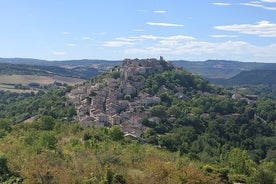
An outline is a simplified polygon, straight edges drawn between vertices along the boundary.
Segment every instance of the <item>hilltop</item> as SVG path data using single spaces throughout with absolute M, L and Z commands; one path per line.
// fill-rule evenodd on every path
M 274 134 L 271 128 L 273 123 L 276 119 L 274 107 L 274 101 L 264 100 L 258 101 L 258 96 L 254 95 L 240 94 L 237 92 L 233 93 L 212 85 L 207 81 L 201 77 L 176 67 L 170 62 L 165 61 L 161 56 L 160 60 L 154 59 L 128 59 L 124 60 L 122 66 L 117 66 L 113 68 L 108 72 L 102 74 L 81 85 L 74 87 L 67 95 L 70 104 L 74 106 L 77 114 L 76 119 L 79 124 L 90 127 L 109 127 L 115 125 L 120 126 L 126 135 L 152 144 L 156 144 L 171 151 L 175 151 L 179 150 L 182 153 L 193 153 L 198 154 L 198 158 L 205 160 L 213 160 L 210 156 L 218 153 L 207 151 L 205 146 L 208 145 L 223 152 L 227 150 L 225 146 L 234 147 L 242 147 L 250 150 L 257 160 L 261 160 L 268 156 L 269 152 L 259 155 L 253 151 L 260 148 L 257 143 L 252 147 L 247 143 L 248 139 L 253 140 L 259 137 L 270 139 Z M 261 109 L 265 105 L 269 110 L 265 112 Z M 265 149 L 273 149 L 269 143 Z M 210 142 L 205 140 L 207 135 L 212 141 Z M 258 132 L 252 131 L 258 128 Z M 264 125 L 263 122 L 270 122 Z
M 191 91 L 206 91 L 209 89 L 208 82 L 199 77 L 184 71 L 173 66 L 172 63 L 166 61 L 161 58 L 160 60 L 154 59 L 136 59 L 132 60 L 128 59 L 124 60 L 122 66 L 118 66 L 111 69 L 111 71 L 95 78 L 83 85 L 80 85 L 72 90 L 67 96 L 69 97 L 71 103 L 75 105 L 77 113 L 77 119 L 80 124 L 88 126 L 106 126 L 120 124 L 125 131 L 140 136 L 143 129 L 142 120 L 148 118 L 153 120 L 160 121 L 160 120 L 149 112 L 150 107 L 161 103 L 162 100 L 161 93 L 165 93 L 170 94 L 174 93 L 176 97 L 183 98 Z

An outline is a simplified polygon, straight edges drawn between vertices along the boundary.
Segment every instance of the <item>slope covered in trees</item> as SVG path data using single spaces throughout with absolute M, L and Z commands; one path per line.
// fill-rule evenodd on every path
M 155 97 L 161 99 L 156 103 L 144 106 L 132 111 L 145 114 L 138 120 L 142 131 L 139 140 L 125 133 L 125 121 L 111 127 L 94 128 L 92 119 L 89 127 L 83 127 L 74 122 L 73 118 L 75 114 L 74 106 L 70 106 L 64 95 L 72 89 L 55 90 L 42 94 L 25 96 L 13 94 L 14 98 L 6 98 L 2 99 L 0 127 L 0 142 L 2 155 L 0 157 L 0 182 L 6 182 L 15 181 L 29 183 L 150 183 L 231 183 L 235 182 L 250 183 L 275 183 L 276 157 L 276 138 L 275 134 L 276 108 L 276 101 L 268 98 L 257 98 L 250 96 L 234 94 L 229 91 L 211 85 L 204 79 L 191 73 L 170 67 L 164 67 L 167 69 L 138 77 L 134 75 L 123 78 L 125 80 L 130 80 L 128 84 L 137 84 L 135 95 L 121 96 L 129 105 L 142 100 L 140 94 L 146 94 L 147 98 Z M 94 99 L 105 90 L 115 92 L 120 90 L 108 88 L 106 84 L 110 84 L 110 78 L 116 84 L 116 80 L 120 81 L 122 70 L 126 74 L 132 70 L 115 68 L 108 72 L 90 80 L 84 86 L 88 84 L 92 86 L 97 83 L 103 83 L 97 89 L 90 91 L 78 91 L 79 97 L 83 97 L 86 102 Z M 19 123 L 23 113 L 29 113 L 28 117 L 37 116 L 31 123 Z M 83 89 L 81 84 L 73 89 Z M 118 112 L 128 111 L 127 108 Z M 108 107 L 107 100 L 104 107 Z
M 218 84 L 231 85 L 276 85 L 276 70 L 271 69 L 268 69 L 264 70 L 259 70 L 243 71 L 235 76 L 228 79 L 209 79 L 210 82 Z

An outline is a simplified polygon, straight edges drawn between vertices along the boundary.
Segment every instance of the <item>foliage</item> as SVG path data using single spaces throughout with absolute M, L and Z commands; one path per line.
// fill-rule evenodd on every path
M 70 89 L 55 90 L 44 93 L 26 95 L 9 93 L 4 92 L 0 107 L 0 132 L 0 140 L 1 150 L 5 155 L 2 165 L 3 172 L 8 173 L 6 180 L 15 175 L 9 173 L 15 173 L 23 178 L 25 183 L 231 183 L 235 182 L 260 183 L 271 183 L 275 181 L 276 140 L 275 133 L 275 109 L 276 105 L 274 99 L 259 98 L 255 106 L 249 106 L 246 99 L 234 100 L 231 92 L 211 85 L 202 78 L 180 70 L 173 70 L 154 74 L 146 78 L 141 79 L 145 85 L 139 90 L 160 98 L 160 103 L 144 108 L 149 112 L 149 116 L 142 119 L 143 130 L 141 142 L 125 138 L 121 126 L 103 127 L 98 129 L 81 127 L 80 125 L 72 123 L 75 112 L 73 107 L 67 104 L 64 94 Z M 104 73 L 99 76 L 90 80 L 90 82 L 96 82 L 104 81 L 105 77 L 111 77 L 110 73 Z M 35 119 L 28 123 L 19 123 L 31 117 Z M 126 96 L 126 99 L 133 100 L 139 97 L 131 98 Z
M 109 134 L 112 140 L 117 141 L 122 140 L 124 138 L 124 134 L 120 127 L 116 125 L 114 126 L 112 126 L 109 130 Z
M 166 71 L 162 73 L 157 73 L 146 78 L 144 82 L 146 86 L 144 90 L 150 94 L 152 95 L 158 93 L 161 88 L 162 85 L 170 90 L 177 90 L 177 87 L 184 87 L 184 88 L 189 91 L 194 90 L 210 91 L 210 86 L 207 81 L 200 77 L 199 76 L 195 76 L 185 71 L 181 70 L 173 70 L 171 71 Z
M 201 183 L 221 183 L 220 178 L 215 175 L 210 176 L 205 174 L 196 163 L 183 156 L 177 156 L 177 154 L 158 149 L 146 144 L 129 142 L 122 137 L 120 139 L 114 140 L 113 134 L 107 133 L 111 131 L 104 128 L 100 129 L 88 128 L 83 128 L 76 130 L 76 124 L 65 124 L 57 121 L 54 130 L 43 130 L 37 125 L 38 121 L 32 123 L 15 125 L 11 130 L 10 134 L 0 140 L 0 144 L 3 145 L 3 152 L 6 156 L 4 166 L 5 172 L 16 172 L 24 179 L 24 183 L 149 183 L 179 183 L 185 181 L 188 183 L 200 182 Z M 177 162 L 186 163 L 180 165 L 176 168 Z M 115 132 L 121 130 L 114 127 Z
M 0 106 L 0 117 L 9 118 L 15 123 L 19 123 L 37 115 L 43 115 L 50 116 L 54 118 L 59 119 L 65 118 L 72 121 L 74 115 L 76 114 L 74 108 L 71 106 L 66 106 L 66 99 L 64 95 L 70 88 L 67 89 L 63 89 L 50 91 L 45 93 L 45 92 L 38 93 L 37 95 L 31 94 L 19 94 L 7 92 L 0 92 L 4 94 L 3 96 L 0 96 L 0 101 L 4 102 Z

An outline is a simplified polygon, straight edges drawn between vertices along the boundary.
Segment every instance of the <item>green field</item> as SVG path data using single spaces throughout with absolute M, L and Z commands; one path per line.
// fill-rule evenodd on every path
M 14 85 L 18 84 L 22 84 L 23 86 L 27 86 L 31 83 L 37 83 L 41 85 L 44 85 L 53 84 L 54 82 L 65 83 L 69 85 L 74 85 L 80 83 L 81 83 L 85 80 L 81 79 L 67 77 L 57 76 L 56 75 L 52 76 L 47 76 L 27 75 L 0 75 L 0 90 L 2 90 L 14 92 L 30 92 L 34 91 L 35 93 L 35 90 L 28 90 L 16 89 L 15 90 Z

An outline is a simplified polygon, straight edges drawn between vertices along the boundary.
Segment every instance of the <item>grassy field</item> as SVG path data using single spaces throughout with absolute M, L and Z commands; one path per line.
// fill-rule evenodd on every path
M 14 85 L 17 84 L 21 84 L 24 86 L 28 86 L 28 84 L 33 83 L 38 83 L 41 85 L 46 85 L 54 83 L 55 81 L 61 83 L 66 83 L 69 85 L 74 85 L 78 83 L 81 83 L 85 80 L 81 79 L 67 77 L 57 76 L 47 76 L 27 75 L 0 75 L 0 90 L 3 90 L 15 92 L 29 92 L 33 91 L 36 92 L 33 90 L 28 90 L 14 89 Z

